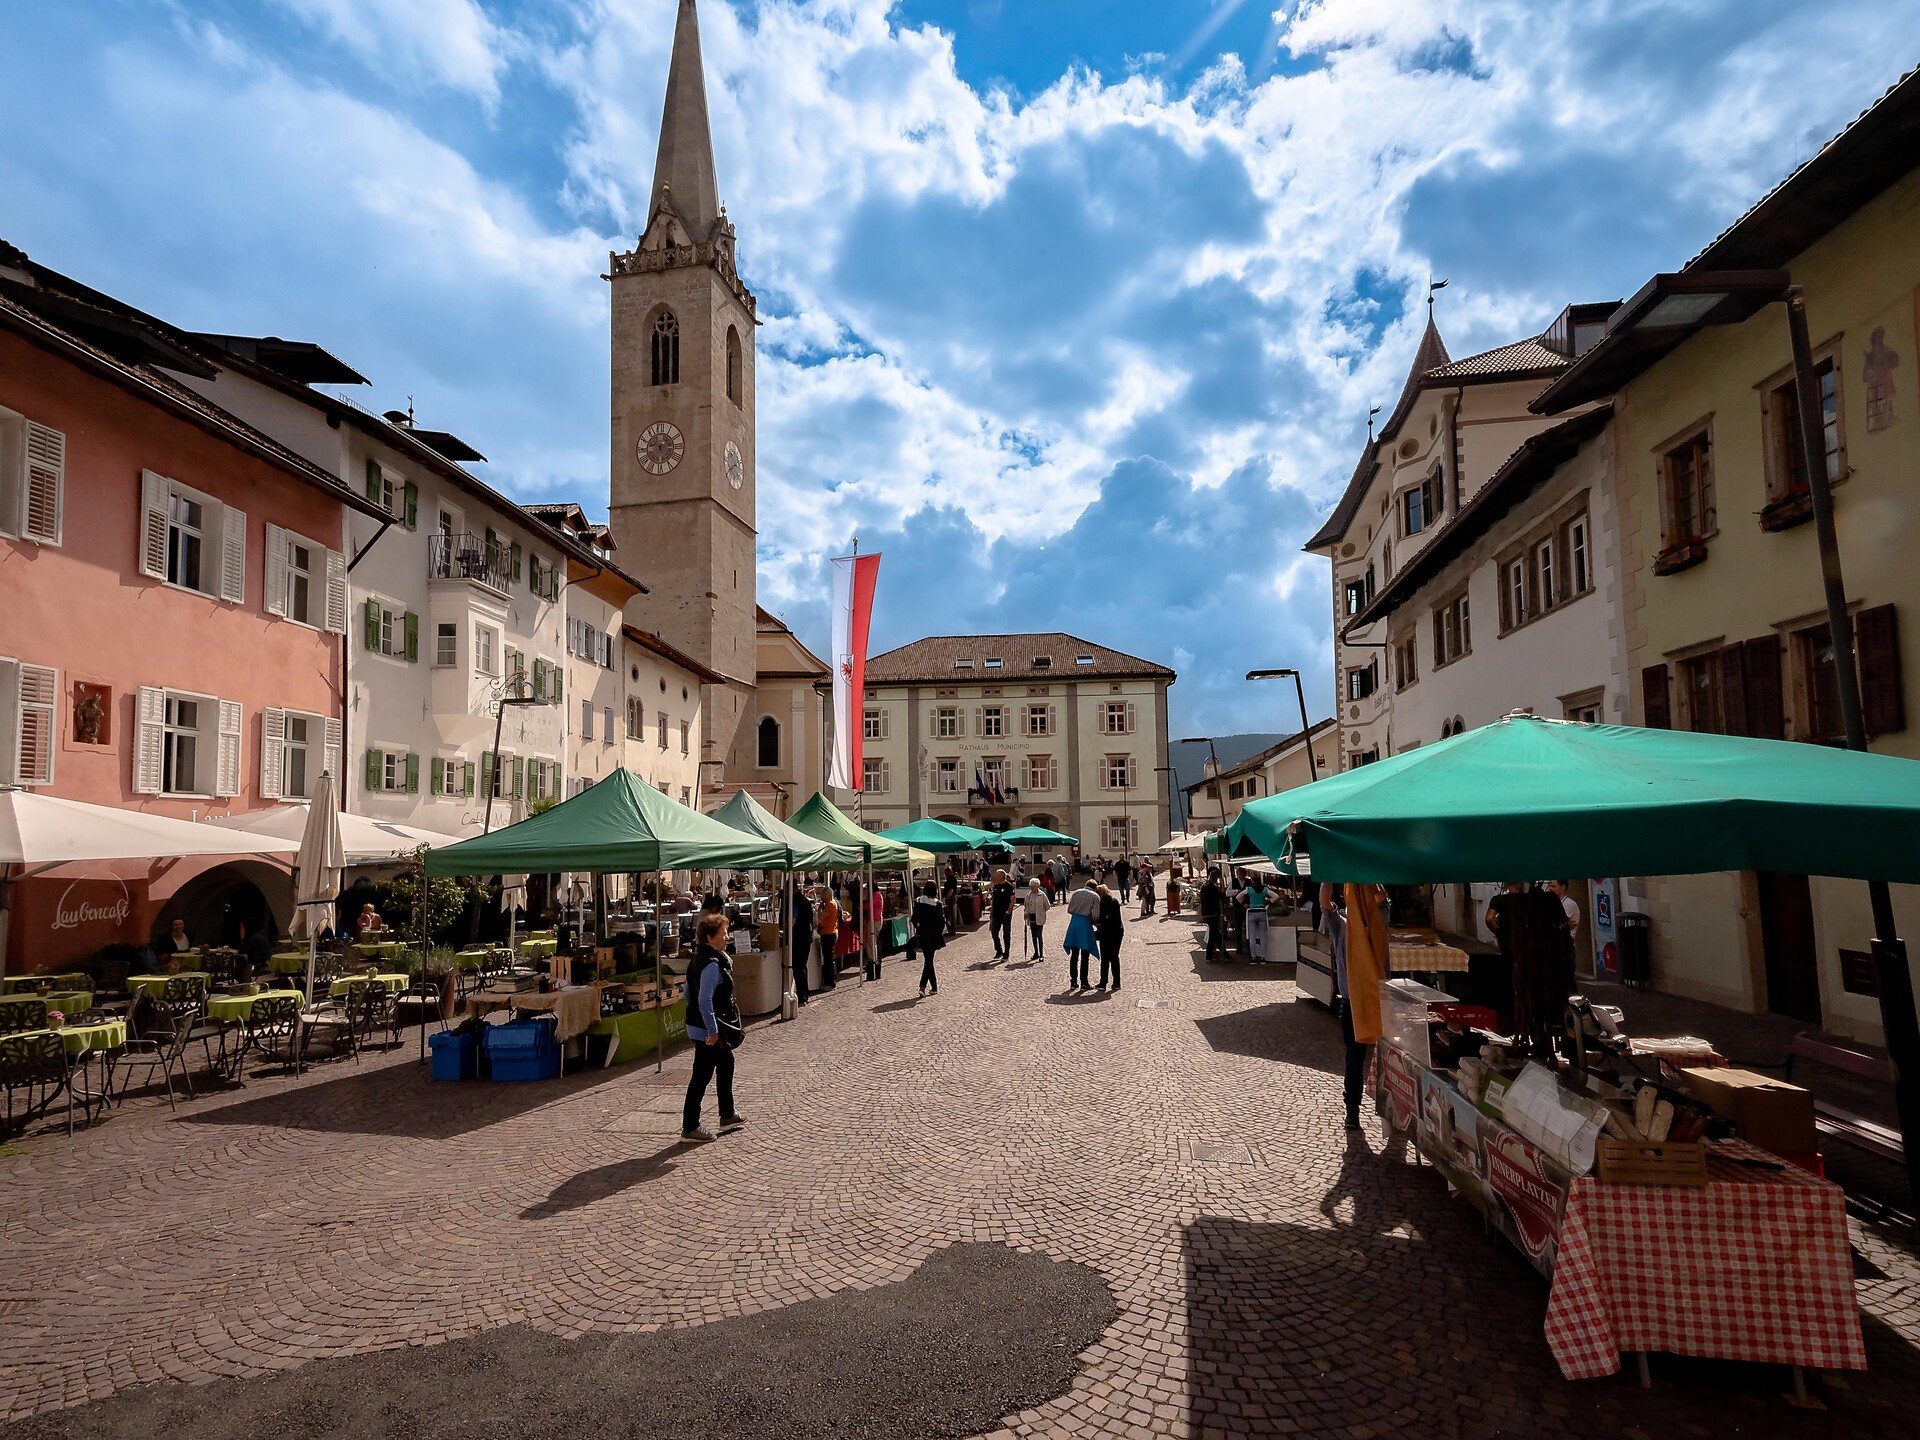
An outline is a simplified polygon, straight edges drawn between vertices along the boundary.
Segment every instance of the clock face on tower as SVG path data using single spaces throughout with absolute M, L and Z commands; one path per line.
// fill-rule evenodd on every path
M 724 461 L 726 474 L 732 488 L 737 490 L 742 488 L 744 480 L 744 463 L 742 455 L 736 443 L 729 441 L 725 448 Z
M 643 467 L 651 474 L 662 475 L 669 473 L 679 464 L 684 452 L 684 439 L 680 430 L 670 422 L 660 421 L 647 426 L 642 432 L 637 443 L 637 456 Z

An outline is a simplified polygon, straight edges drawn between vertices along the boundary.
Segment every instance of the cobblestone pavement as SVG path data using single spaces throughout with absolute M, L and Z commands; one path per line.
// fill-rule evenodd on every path
M 0 1417 L 74 1405 L 144 1381 L 205 1382 L 523 1324 L 562 1337 L 691 1325 L 904 1280 L 939 1249 L 959 1241 L 994 1242 L 1092 1266 L 1112 1291 L 1119 1317 L 1087 1351 L 1067 1392 L 1000 1422 L 1005 1436 L 1262 1435 L 1911 1435 L 1920 1391 L 1920 1272 L 1907 1231 L 1855 1225 L 1870 1372 L 1816 1381 L 1825 1411 L 1787 1408 L 1780 1371 L 1656 1358 L 1651 1391 L 1624 1377 L 1575 1385 L 1560 1380 L 1540 1333 L 1546 1286 L 1374 1125 L 1350 1144 L 1339 1127 L 1337 1026 L 1297 993 L 1282 967 L 1198 967 L 1189 925 L 1162 918 L 1132 928 L 1119 995 L 1064 995 L 1065 962 L 993 964 L 984 930 L 943 951 L 940 995 L 917 1001 L 913 968 L 892 960 L 878 986 L 846 980 L 787 1025 L 755 1025 L 741 1052 L 737 1102 L 753 1123 L 717 1144 L 688 1150 L 675 1141 L 686 1056 L 532 1086 L 430 1085 L 403 1051 L 184 1103 L 135 1102 L 73 1141 L 41 1134 L 0 1164 Z

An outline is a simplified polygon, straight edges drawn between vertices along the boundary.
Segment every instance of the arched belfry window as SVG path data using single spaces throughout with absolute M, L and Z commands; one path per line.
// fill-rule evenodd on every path
M 729 325 L 726 346 L 726 386 L 728 398 L 737 406 L 742 405 L 743 391 L 743 358 L 741 342 L 737 328 Z
M 770 716 L 760 719 L 757 730 L 757 765 L 761 767 L 777 767 L 780 763 L 780 727 L 777 720 Z
M 662 309 L 657 315 L 651 332 L 651 385 L 678 384 L 680 363 L 680 330 L 676 317 L 671 310 Z

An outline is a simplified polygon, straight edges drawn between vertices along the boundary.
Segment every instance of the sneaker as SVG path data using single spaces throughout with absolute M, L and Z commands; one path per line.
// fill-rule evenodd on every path
M 721 1128 L 722 1133 L 734 1131 L 746 1125 L 747 1121 L 743 1116 L 737 1114 L 729 1116 L 722 1117 Z
M 710 1143 L 716 1140 L 716 1136 L 703 1127 L 696 1127 L 690 1130 L 682 1130 L 680 1138 L 683 1143 L 699 1144 Z
M 1345 1120 L 1345 1129 L 1349 1131 L 1359 1131 L 1363 1128 L 1357 1111 L 1349 1111 Z

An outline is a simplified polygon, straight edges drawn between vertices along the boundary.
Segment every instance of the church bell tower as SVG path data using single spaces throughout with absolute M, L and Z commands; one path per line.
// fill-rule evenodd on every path
M 706 759 L 725 759 L 750 698 L 756 677 L 756 547 L 754 372 L 755 300 L 735 270 L 735 231 L 719 201 L 708 117 L 695 0 L 680 0 L 647 224 L 633 251 L 611 254 L 612 318 L 610 521 L 620 557 L 651 589 L 627 605 L 626 620 L 662 637 L 732 683 L 705 687 Z

